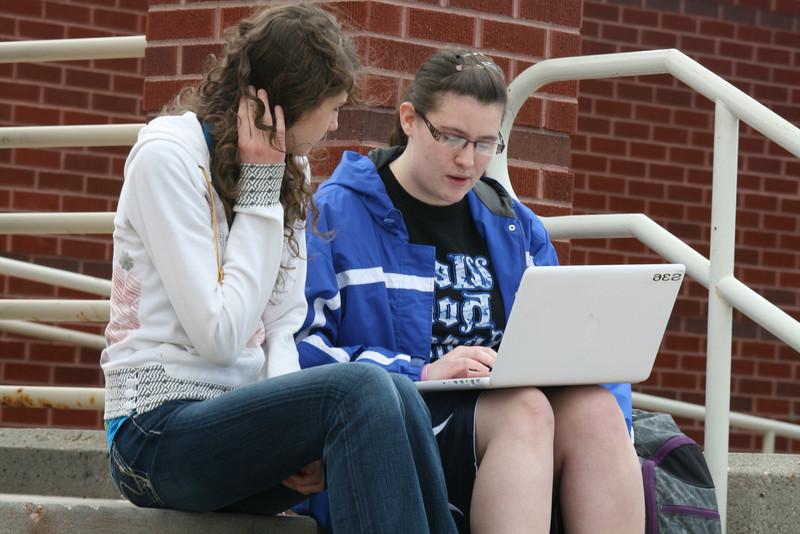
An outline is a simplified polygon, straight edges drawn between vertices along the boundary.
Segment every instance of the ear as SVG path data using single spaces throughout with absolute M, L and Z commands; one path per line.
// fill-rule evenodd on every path
M 412 137 L 413 127 L 416 116 L 416 112 L 414 106 L 410 102 L 406 101 L 400 104 L 398 111 L 400 124 L 404 132 L 409 138 Z

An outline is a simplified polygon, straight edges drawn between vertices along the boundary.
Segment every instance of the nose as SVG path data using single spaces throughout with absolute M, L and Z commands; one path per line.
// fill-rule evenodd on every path
M 338 113 L 331 118 L 331 120 L 328 126 L 328 131 L 331 132 L 336 131 L 338 128 Z
M 475 149 L 474 143 L 468 142 L 465 146 L 456 152 L 455 162 L 460 166 L 466 168 L 472 167 L 474 163 Z

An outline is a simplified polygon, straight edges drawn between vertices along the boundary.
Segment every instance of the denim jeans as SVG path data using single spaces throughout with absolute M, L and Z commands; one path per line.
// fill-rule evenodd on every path
M 357 533 L 449 533 L 457 531 L 448 510 L 446 490 L 427 408 L 408 378 L 390 374 L 366 363 L 317 367 L 259 382 L 204 401 L 171 401 L 147 413 L 131 416 L 117 431 L 111 449 L 111 475 L 121 492 L 136 505 L 206 512 L 220 510 L 273 515 L 306 498 L 282 485 L 281 481 L 305 465 L 321 458 L 325 461 L 327 487 L 330 492 L 333 525 L 336 532 Z

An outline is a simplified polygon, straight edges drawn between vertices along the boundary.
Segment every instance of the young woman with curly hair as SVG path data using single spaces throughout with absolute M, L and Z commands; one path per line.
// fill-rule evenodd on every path
M 409 380 L 369 366 L 333 366 L 301 372 L 292 335 L 305 319 L 305 221 L 309 195 L 307 153 L 337 126 L 338 113 L 354 86 L 360 66 L 352 44 L 333 17 L 318 8 L 303 4 L 267 9 L 240 23 L 229 36 L 227 54 L 180 106 L 185 112 L 158 117 L 143 129 L 125 164 L 125 180 L 115 220 L 113 286 L 107 342 L 101 361 L 106 381 L 105 420 L 110 450 L 112 476 L 120 491 L 135 505 L 204 512 L 221 510 L 274 515 L 327 486 L 336 505 L 332 520 L 339 532 L 450 532 L 455 529 L 447 509 L 446 492 L 427 409 Z

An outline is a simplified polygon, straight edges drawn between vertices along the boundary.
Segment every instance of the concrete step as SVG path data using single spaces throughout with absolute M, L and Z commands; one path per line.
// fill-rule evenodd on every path
M 727 534 L 800 534 L 800 455 L 791 454 L 764 454 L 734 453 L 729 456 L 728 506 Z
M 121 495 L 112 482 L 109 472 L 107 448 L 104 431 L 81 430 L 9 428 L 0 429 L 0 493 L 43 495 L 57 495 L 88 498 L 120 499 Z
M 7 511 L 18 515 L 20 510 L 27 510 L 30 516 L 47 495 L 108 499 L 109 507 L 101 506 L 94 515 L 104 518 L 113 513 L 141 515 L 140 521 L 155 521 L 159 528 L 146 527 L 152 532 L 162 532 L 160 521 L 168 521 L 176 512 L 137 509 L 125 502 L 119 502 L 120 495 L 112 483 L 108 471 L 108 458 L 104 431 L 48 429 L 0 429 L 0 493 L 37 495 L 37 502 L 19 503 Z M 728 534 L 800 534 L 800 455 L 732 453 L 729 459 Z M 213 522 L 208 514 L 182 514 L 183 521 Z M 6 509 L 0 507 L 0 534 L 4 533 Z M 68 510 L 76 504 L 61 504 L 57 498 L 54 510 Z M 120 526 L 129 522 L 125 515 L 113 516 Z M 83 503 L 84 511 L 91 501 L 78 499 L 68 502 Z M 284 518 L 272 518 L 281 525 L 300 524 L 283 522 Z M 313 522 L 305 520 L 312 530 L 302 530 L 297 532 L 314 532 Z M 265 518 L 252 518 L 247 515 L 247 520 L 263 522 Z M 139 528 L 138 523 L 132 522 L 132 528 Z M 218 531 L 237 532 L 226 528 Z M 284 530 L 274 530 L 274 532 L 295 532 Z
M 30 495 L 0 494 L 0 534 L 36 533 L 131 534 L 213 534 L 228 532 L 242 534 L 320 534 L 314 520 L 303 517 L 267 517 L 250 515 L 221 513 L 205 514 L 153 509 L 138 508 L 127 501 L 121 500 Z

